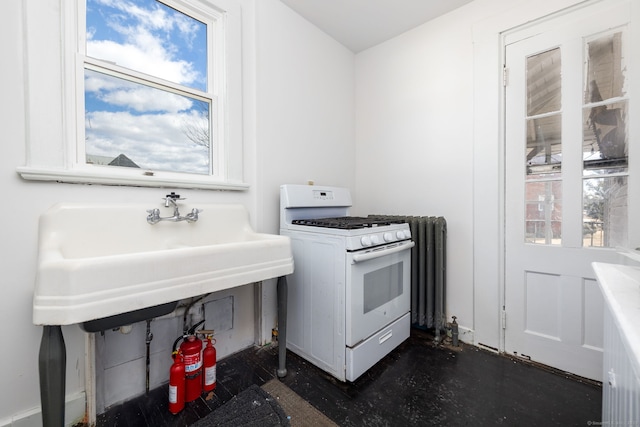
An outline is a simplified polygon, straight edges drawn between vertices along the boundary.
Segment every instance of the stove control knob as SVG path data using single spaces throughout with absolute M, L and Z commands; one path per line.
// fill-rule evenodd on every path
M 401 240 L 407 237 L 408 236 L 406 236 L 404 231 L 397 231 L 396 235 L 397 237 L 397 239 Z
M 386 242 L 389 242 L 394 240 L 394 237 L 392 233 L 388 232 L 387 232 L 383 234 L 383 237 Z
M 377 235 L 371 235 L 370 238 L 373 245 L 375 245 L 379 243 L 379 239 Z
M 370 246 L 372 245 L 372 241 L 370 237 L 371 236 L 363 236 L 360 241 L 363 246 L 366 247 Z

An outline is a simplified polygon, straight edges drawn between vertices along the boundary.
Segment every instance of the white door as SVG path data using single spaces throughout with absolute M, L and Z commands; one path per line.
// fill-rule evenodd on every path
M 504 328 L 506 352 L 585 377 L 602 380 L 603 301 L 590 264 L 594 261 L 615 262 L 619 259 L 615 247 L 628 246 L 628 203 L 629 147 L 630 97 L 628 75 L 630 1 L 610 0 L 596 3 L 505 36 L 506 97 L 505 108 L 505 284 Z

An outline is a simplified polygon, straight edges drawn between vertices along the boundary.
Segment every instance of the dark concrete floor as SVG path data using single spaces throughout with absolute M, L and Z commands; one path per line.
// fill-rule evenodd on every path
M 287 360 L 288 374 L 282 382 L 340 426 L 491 426 L 495 425 L 516 426 L 584 426 L 600 422 L 602 392 L 600 386 L 466 345 L 458 349 L 433 345 L 430 335 L 414 329 L 410 338 L 366 373 L 354 383 L 341 383 L 290 352 Z M 112 408 L 98 417 L 98 427 L 113 426 L 188 426 L 217 408 L 252 384 L 262 385 L 274 377 L 277 364 L 277 349 L 272 346 L 260 349 L 248 349 L 218 362 L 218 384 L 214 394 L 187 404 L 185 410 L 176 416 L 169 414 L 167 407 L 167 387 L 162 387 L 129 402 Z

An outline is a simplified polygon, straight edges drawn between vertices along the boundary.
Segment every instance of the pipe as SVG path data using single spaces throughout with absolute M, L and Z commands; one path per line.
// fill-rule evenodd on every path
M 187 319 L 186 321 L 189 312 L 194 305 L 198 302 L 203 300 L 211 294 L 207 293 L 197 298 L 192 299 L 192 300 L 186 307 L 183 316 L 183 332 L 187 334 L 187 327 L 186 329 Z M 203 321 L 204 322 L 199 322 L 201 323 L 205 322 Z
M 146 341 L 145 339 L 146 347 L 146 394 L 148 394 L 150 389 L 150 344 L 153 338 L 153 334 L 152 334 L 150 329 L 151 319 L 146 320 Z
M 455 348 L 459 345 L 459 336 L 458 325 L 456 321 L 457 316 L 452 316 L 453 320 L 451 324 L 452 338 L 452 344 Z

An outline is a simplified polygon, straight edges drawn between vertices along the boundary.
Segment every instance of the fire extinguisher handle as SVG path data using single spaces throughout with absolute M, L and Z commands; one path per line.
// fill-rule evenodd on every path
M 174 342 L 172 349 L 172 355 L 177 353 L 178 351 L 178 345 L 179 341 L 180 341 L 184 339 L 184 336 L 179 336 Z
M 192 335 L 196 333 L 195 332 L 198 326 L 202 325 L 205 321 L 206 320 L 202 320 L 194 325 L 190 328 L 188 329 L 187 333 L 188 335 Z

